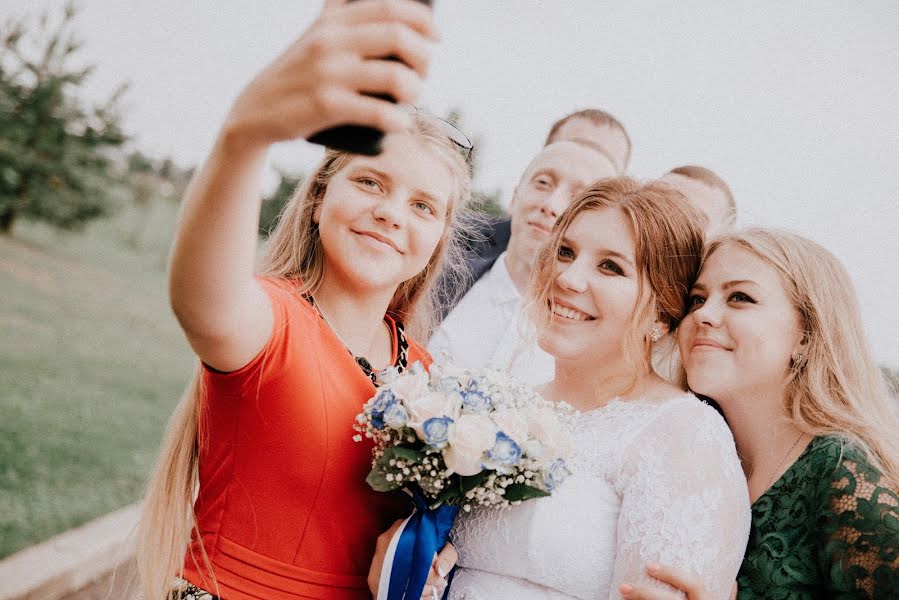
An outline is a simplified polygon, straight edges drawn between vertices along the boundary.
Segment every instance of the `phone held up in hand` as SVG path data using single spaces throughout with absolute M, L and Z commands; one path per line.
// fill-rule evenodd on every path
M 326 146 L 334 149 L 352 153 L 373 156 L 380 154 L 382 141 L 384 136 L 383 132 L 375 128 L 355 125 L 341 125 L 318 132 L 307 138 L 309 142 Z M 396 99 L 388 95 L 372 94 L 372 96 L 396 103 Z M 415 0 L 428 6 L 432 6 L 431 0 Z M 387 56 L 384 60 L 400 61 L 400 59 L 395 56 Z

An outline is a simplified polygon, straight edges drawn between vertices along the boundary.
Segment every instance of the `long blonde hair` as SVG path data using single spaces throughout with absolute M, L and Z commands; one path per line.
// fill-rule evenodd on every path
M 629 176 L 599 180 L 582 192 L 557 220 L 550 238 L 539 253 L 531 283 L 529 310 L 538 331 L 546 327 L 548 314 L 545 308 L 552 297 L 554 284 L 557 277 L 557 257 L 564 235 L 576 218 L 584 212 L 608 208 L 619 210 L 630 224 L 635 240 L 635 256 L 638 279 L 638 297 L 627 339 L 622 350 L 631 369 L 634 383 L 648 364 L 651 350 L 650 325 L 659 318 L 673 332 L 685 314 L 688 291 L 698 272 L 703 244 L 702 215 L 671 187 L 658 181 L 642 184 Z
M 197 540 L 201 553 L 199 558 L 191 554 L 191 560 L 203 560 L 207 572 L 212 573 L 197 527 L 193 506 L 199 475 L 199 449 L 205 442 L 201 435 L 202 369 L 198 368 L 169 421 L 145 497 L 142 517 L 138 527 L 137 563 L 142 592 L 146 600 L 165 598 L 174 578 L 181 570 L 192 535 Z M 454 144 L 426 114 L 416 114 L 410 133 L 421 141 L 449 167 L 454 185 L 447 211 L 445 232 L 427 265 L 420 273 L 400 284 L 389 306 L 388 313 L 404 323 L 412 336 L 424 339 L 434 326 L 437 303 L 436 281 L 440 272 L 451 278 L 460 278 L 464 272 L 464 258 L 459 223 L 464 220 L 470 196 L 469 165 Z M 302 293 L 314 293 L 324 277 L 324 253 L 313 214 L 323 199 L 330 179 L 346 165 L 353 155 L 328 149 L 323 159 L 316 169 L 299 187 L 286 206 L 264 252 L 260 273 L 270 276 L 297 279 Z
M 826 249 L 813 241 L 793 233 L 763 228 L 751 228 L 717 237 L 706 247 L 703 262 L 721 247 L 734 246 L 750 251 L 775 269 L 779 274 L 787 295 L 798 315 L 801 328 L 807 342 L 802 360 L 792 362 L 785 386 L 783 411 L 797 428 L 810 435 L 835 435 L 857 446 L 894 486 L 899 489 L 899 445 L 897 439 L 899 416 L 889 394 L 885 379 L 873 359 L 866 342 L 860 312 L 851 279 L 838 259 Z

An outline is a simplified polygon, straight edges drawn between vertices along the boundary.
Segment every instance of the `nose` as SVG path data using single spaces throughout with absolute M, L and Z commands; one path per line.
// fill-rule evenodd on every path
M 564 290 L 577 293 L 584 293 L 587 289 L 587 280 L 581 264 L 582 261 L 576 260 L 572 263 L 562 264 L 562 269 L 558 274 L 556 278 L 556 282 L 559 287 Z
M 558 217 L 568 206 L 572 200 L 570 192 L 565 185 L 560 185 L 553 188 L 553 190 L 544 197 L 541 206 L 541 212 L 555 221 Z
M 401 227 L 404 216 L 403 208 L 406 202 L 396 194 L 383 196 L 375 203 L 372 210 L 372 214 L 375 220 L 381 224 L 394 229 Z
M 721 302 L 711 297 L 706 299 L 703 304 L 693 311 L 692 317 L 696 323 L 705 325 L 711 327 L 717 327 L 721 325 L 722 309 Z

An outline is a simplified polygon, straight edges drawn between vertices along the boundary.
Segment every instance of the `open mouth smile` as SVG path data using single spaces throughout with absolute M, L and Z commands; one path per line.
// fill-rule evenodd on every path
M 595 317 L 567 304 L 563 304 L 558 301 L 549 301 L 549 307 L 553 315 L 561 317 L 567 320 L 576 321 L 590 321 L 595 320 Z

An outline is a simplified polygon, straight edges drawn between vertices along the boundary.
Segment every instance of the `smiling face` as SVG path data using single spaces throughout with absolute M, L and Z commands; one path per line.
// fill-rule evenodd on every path
M 632 227 L 618 208 L 601 208 L 583 212 L 573 220 L 562 236 L 555 267 L 556 275 L 550 298 L 545 309 L 550 313 L 547 326 L 540 332 L 539 346 L 557 359 L 584 359 L 601 364 L 621 360 L 622 351 L 632 324 L 639 291 L 639 283 Z
M 377 156 L 353 156 L 329 181 L 323 200 L 312 216 L 318 225 L 324 257 L 324 277 L 337 279 L 345 289 L 367 293 L 376 292 L 392 293 L 400 283 L 413 277 L 424 269 L 445 233 L 447 222 L 447 214 L 453 191 L 453 181 L 450 169 L 432 149 L 410 134 L 386 136 L 383 152 Z
M 531 163 L 517 186 L 510 207 L 512 232 L 508 249 L 511 260 L 532 266 L 537 250 L 548 238 L 557 218 L 571 203 L 576 196 L 594 181 L 615 176 L 616 172 L 614 165 L 601 153 L 589 147 L 573 142 L 566 141 L 551 144 L 543 149 Z
M 798 313 L 790 301 L 778 272 L 752 251 L 730 244 L 724 244 L 714 251 L 705 263 L 691 292 L 689 313 L 679 328 L 679 345 L 690 388 L 697 393 L 713 398 L 726 409 L 728 403 L 759 394 L 781 394 L 787 381 L 792 356 L 802 351 L 802 336 Z

